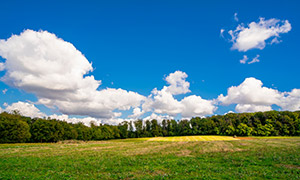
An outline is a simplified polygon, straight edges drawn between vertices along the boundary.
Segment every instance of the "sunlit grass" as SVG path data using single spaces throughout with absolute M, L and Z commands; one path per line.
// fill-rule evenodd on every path
M 148 139 L 148 141 L 163 141 L 180 142 L 199 141 L 224 141 L 239 140 L 239 139 L 228 136 L 175 136 L 173 137 L 157 137 Z
M 120 140 L 98 141 L 81 142 L 77 141 L 71 141 L 56 143 L 0 144 L 0 179 L 300 179 L 300 137 L 273 139 L 275 138 L 261 138 L 239 139 L 231 137 L 221 136 L 184 136 L 186 137 L 144 138 L 136 138 Z
M 256 136 L 251 138 L 262 139 L 281 139 L 296 138 L 300 138 L 300 137 L 290 136 L 262 136 L 260 137 Z

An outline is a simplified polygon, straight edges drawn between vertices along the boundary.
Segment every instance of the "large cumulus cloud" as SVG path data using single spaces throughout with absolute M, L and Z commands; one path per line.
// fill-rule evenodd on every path
M 231 87 L 227 89 L 227 94 L 225 97 L 223 94 L 219 95 L 218 100 L 222 105 L 237 104 L 235 110 L 238 112 L 246 112 L 267 111 L 272 110 L 272 105 L 277 105 L 283 110 L 287 110 L 294 111 L 300 109 L 300 89 L 294 89 L 290 92 L 281 92 L 275 89 L 264 87 L 262 81 L 252 77 L 250 78 L 246 78 L 240 85 Z
M 186 80 L 187 74 L 181 71 L 177 71 L 169 74 L 166 78 L 166 81 L 171 85 L 167 86 L 164 86 L 161 90 L 157 90 L 157 88 L 153 89 L 152 93 L 145 102 L 142 106 L 145 112 L 150 111 L 160 114 L 167 114 L 171 116 L 175 116 L 180 114 L 184 118 L 189 118 L 195 116 L 202 116 L 212 114 L 217 108 L 215 105 L 213 100 L 207 100 L 203 99 L 199 96 L 194 95 L 186 96 L 180 101 L 175 98 L 174 95 L 185 94 L 191 91 L 189 89 L 189 84 Z
M 128 91 L 121 89 L 113 89 L 109 88 L 100 91 L 96 89 L 101 85 L 101 81 L 95 80 L 94 76 L 87 74 L 93 70 L 92 65 L 81 52 L 76 49 L 71 43 L 65 41 L 46 31 L 40 31 L 26 30 L 19 35 L 14 35 L 6 40 L 0 40 L 0 55 L 6 60 L 3 66 L 7 72 L 1 80 L 14 87 L 25 90 L 26 92 L 33 93 L 38 97 L 40 103 L 52 108 L 57 107 L 62 113 L 80 115 L 89 115 L 100 118 L 111 118 L 115 116 L 112 110 L 120 109 L 122 110 L 137 106 L 140 104 L 144 97 L 135 92 Z

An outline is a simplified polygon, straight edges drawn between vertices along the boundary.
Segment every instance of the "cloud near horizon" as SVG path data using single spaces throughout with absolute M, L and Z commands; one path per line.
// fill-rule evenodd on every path
M 218 100 L 220 103 L 224 105 L 237 104 L 235 110 L 238 112 L 246 112 L 265 111 L 272 110 L 271 106 L 274 105 L 280 106 L 281 110 L 292 110 L 290 111 L 300 110 L 300 89 L 294 89 L 290 92 L 281 92 L 277 90 L 271 88 L 263 87 L 263 82 L 255 78 L 251 77 L 252 78 L 247 78 L 239 85 L 228 88 L 227 94 L 225 97 L 223 94 L 219 95 Z
M 62 114 L 85 115 L 107 119 L 115 117 L 114 110 L 128 110 L 133 107 L 139 106 L 141 102 L 145 97 L 135 92 L 118 89 L 109 88 L 101 90 L 97 90 L 102 81 L 95 80 L 94 76 L 87 74 L 93 70 L 92 65 L 84 56 L 81 52 L 76 49 L 71 43 L 65 41 L 46 31 L 40 31 L 26 30 L 19 35 L 14 35 L 6 40 L 0 40 L 0 55 L 6 60 L 4 64 L 6 72 L 4 76 L 0 79 L 7 84 L 13 87 L 24 90 L 29 93 L 35 94 L 38 98 L 38 103 L 46 106 L 50 108 L 57 108 Z
M 217 99 L 208 100 L 196 95 L 191 94 L 190 83 L 186 80 L 188 76 L 185 72 L 180 71 L 176 71 L 166 76 L 165 80 L 167 85 L 163 86 L 162 89 L 154 88 L 149 96 L 143 96 L 136 92 L 126 90 L 119 88 L 106 88 L 101 90 L 97 89 L 101 86 L 101 81 L 96 79 L 90 74 L 93 70 L 92 64 L 87 60 L 83 54 L 79 51 L 70 43 L 65 41 L 54 34 L 46 31 L 40 31 L 26 30 L 19 35 L 14 35 L 6 40 L 0 40 L 0 56 L 4 58 L 5 62 L 0 64 L 5 75 L 0 79 L 10 86 L 34 94 L 38 98 L 37 102 L 32 103 L 20 101 L 7 106 L 0 111 L 11 111 L 17 109 L 21 114 L 32 117 L 49 117 L 70 122 L 83 122 L 88 125 L 92 121 L 99 123 L 117 124 L 125 120 L 132 120 L 137 118 L 146 119 L 156 118 L 160 121 L 165 118 L 174 118 L 179 116 L 182 118 L 190 118 L 196 116 L 201 116 L 212 115 L 220 105 L 225 105 L 236 104 L 235 111 L 240 112 L 260 111 L 271 110 L 273 104 L 280 106 L 284 110 L 296 110 L 300 109 L 300 89 L 295 89 L 290 92 L 280 92 L 276 90 L 262 86 L 262 82 L 254 78 L 246 78 L 244 82 L 237 86 L 233 86 L 229 88 L 226 96 L 221 94 Z M 58 110 L 60 115 L 55 114 L 47 115 L 39 110 L 34 104 L 40 104 L 52 109 Z M 186 95 L 180 100 L 176 99 L 176 95 Z M 129 115 L 122 115 L 123 110 L 129 112 Z M 83 116 L 83 118 L 75 118 L 76 115 Z

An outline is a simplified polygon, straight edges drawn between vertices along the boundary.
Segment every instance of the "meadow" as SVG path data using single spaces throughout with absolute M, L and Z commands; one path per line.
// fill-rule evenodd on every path
M 237 138 L 226 136 L 182 136 L 176 137 L 136 138 L 120 140 L 94 141 L 64 141 L 56 143 L 34 143 L 12 144 L 0 144 L 0 179 L 300 179 L 300 137 L 268 137 L 261 138 L 257 137 Z

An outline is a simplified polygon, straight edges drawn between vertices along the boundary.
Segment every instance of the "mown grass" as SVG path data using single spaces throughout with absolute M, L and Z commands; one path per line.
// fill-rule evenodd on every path
M 175 139 L 167 138 L 166 141 L 156 141 L 157 138 L 147 138 L 90 142 L 85 143 L 81 142 L 77 142 L 38 144 L 4 144 L 0 145 L 0 179 L 300 179 L 300 138 L 286 138 L 276 139 L 272 138 L 262 139 L 255 138 L 242 140 L 196 141 L 194 137 L 175 137 Z M 190 141 L 182 141 L 182 138 L 190 139 Z

